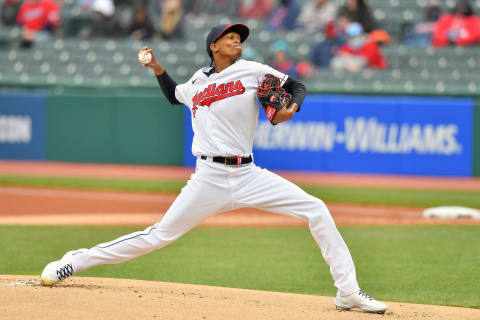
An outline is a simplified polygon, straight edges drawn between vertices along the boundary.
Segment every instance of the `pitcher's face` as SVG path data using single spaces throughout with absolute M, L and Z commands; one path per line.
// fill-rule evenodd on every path
M 211 48 L 212 52 L 216 53 L 223 57 L 230 57 L 236 59 L 240 58 L 242 53 L 242 47 L 241 38 L 239 34 L 235 32 L 231 32 L 224 35 L 215 42 L 217 43 L 212 44 L 210 48 Z

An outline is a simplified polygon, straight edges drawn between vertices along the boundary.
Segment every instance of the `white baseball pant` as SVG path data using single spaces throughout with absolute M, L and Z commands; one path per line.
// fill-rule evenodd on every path
M 308 222 L 311 233 L 319 246 L 323 256 L 330 267 L 330 271 L 339 295 L 348 295 L 359 290 L 353 260 L 345 243 L 337 229 L 328 209 L 322 201 L 308 194 L 291 182 L 265 169 L 261 169 L 252 163 L 239 166 L 229 166 L 208 160 L 197 160 L 196 171 L 161 220 L 143 231 L 132 233 L 109 242 L 100 244 L 89 249 L 81 249 L 73 254 L 72 263 L 75 273 L 103 264 L 115 264 L 127 261 L 167 245 L 181 236 L 207 218 L 219 212 L 245 207 L 253 207 L 279 214 L 291 216 Z

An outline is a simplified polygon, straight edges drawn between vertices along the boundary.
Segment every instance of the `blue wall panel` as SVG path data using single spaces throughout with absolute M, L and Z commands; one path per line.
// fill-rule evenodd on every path
M 4 94 L 0 95 L 0 159 L 37 160 L 45 160 L 46 132 L 46 96 L 41 94 L 30 94 L 26 95 L 16 94 Z
M 346 96 L 325 95 L 310 95 L 305 101 L 300 112 L 292 120 L 272 127 L 261 111 L 253 149 L 255 161 L 258 165 L 273 169 L 362 173 L 406 174 L 456 176 L 470 176 L 472 172 L 473 99 L 451 98 Z M 189 111 L 186 109 L 185 126 L 185 165 L 194 166 L 194 159 L 190 150 L 192 137 Z

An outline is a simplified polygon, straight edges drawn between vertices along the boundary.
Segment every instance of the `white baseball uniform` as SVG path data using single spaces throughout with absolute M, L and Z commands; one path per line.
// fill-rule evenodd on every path
M 175 93 L 176 99 L 190 109 L 194 134 L 192 152 L 197 157 L 196 170 L 160 222 L 140 232 L 136 232 L 107 243 L 100 244 L 90 249 L 82 249 L 75 252 L 72 258 L 72 265 L 75 273 L 100 264 L 112 264 L 124 262 L 167 245 L 207 218 L 217 213 L 244 207 L 253 207 L 276 213 L 295 217 L 308 222 L 310 230 L 330 268 L 333 279 L 340 295 L 347 295 L 358 291 L 354 264 L 348 249 L 337 229 L 328 209 L 322 201 L 308 194 L 294 184 L 267 170 L 258 167 L 253 163 L 238 165 L 227 165 L 211 161 L 213 156 L 248 156 L 252 154 L 252 147 L 259 109 L 256 98 L 256 91 L 265 74 L 270 73 L 286 81 L 288 76 L 262 64 L 241 59 L 222 71 L 207 76 L 204 69 L 198 70 L 189 81 L 176 87 Z M 207 157 L 204 161 L 201 156 Z

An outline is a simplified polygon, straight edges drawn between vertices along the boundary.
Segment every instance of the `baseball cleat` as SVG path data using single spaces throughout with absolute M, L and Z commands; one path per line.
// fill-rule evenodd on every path
M 52 286 L 58 283 L 62 280 L 67 278 L 74 274 L 73 267 L 71 261 L 71 252 L 67 252 L 60 260 L 54 261 L 46 265 L 46 266 L 42 272 L 41 277 L 41 283 L 45 286 Z
M 358 292 L 351 294 L 347 296 L 337 296 L 335 299 L 335 304 L 337 309 L 348 310 L 355 308 L 361 309 L 362 311 L 372 313 L 377 313 L 384 314 L 387 308 L 387 305 L 381 302 L 376 301 L 375 299 L 364 292 L 365 291 L 360 290 Z

